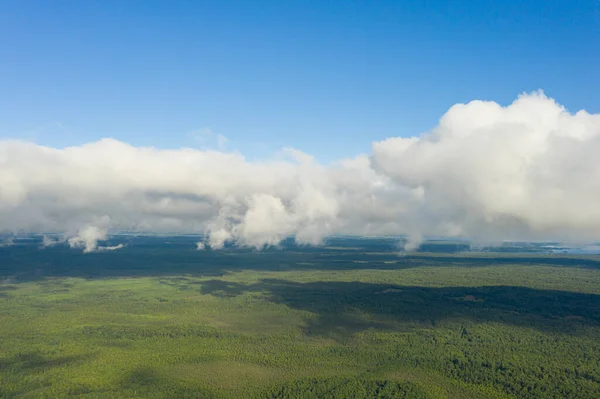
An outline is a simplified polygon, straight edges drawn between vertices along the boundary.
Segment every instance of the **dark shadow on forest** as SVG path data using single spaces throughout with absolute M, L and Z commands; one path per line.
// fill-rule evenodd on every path
M 9 358 L 0 358 L 0 369 L 10 369 L 14 372 L 26 371 L 27 372 L 38 371 L 49 368 L 68 365 L 88 360 L 92 356 L 88 355 L 60 356 L 56 357 L 46 355 L 39 351 L 29 351 L 15 354 Z
M 439 288 L 353 282 L 321 282 L 301 283 L 272 279 L 266 279 L 254 284 L 247 285 L 217 280 L 211 280 L 202 283 L 200 292 L 220 297 L 234 297 L 249 292 L 263 293 L 266 299 L 272 302 L 286 305 L 294 309 L 308 311 L 315 314 L 316 318 L 309 318 L 305 330 L 306 335 L 319 335 L 345 337 L 369 328 L 392 331 L 401 331 L 418 327 L 430 328 L 441 322 L 454 320 L 478 322 L 493 322 L 533 328 L 543 331 L 552 331 L 574 334 L 580 333 L 584 327 L 600 327 L 600 295 L 509 286 L 461 287 L 445 287 Z
M 485 267 L 499 265 L 541 265 L 600 269 L 600 256 L 521 254 L 483 254 L 477 255 L 469 253 L 418 253 L 402 256 L 388 248 L 375 245 L 358 248 L 350 247 L 297 247 L 259 251 L 231 248 L 218 251 L 196 251 L 192 240 L 174 242 L 146 241 L 115 251 L 86 254 L 63 245 L 44 249 L 34 245 L 17 245 L 0 248 L 0 283 L 10 284 L 26 281 L 38 281 L 54 277 L 76 277 L 90 279 L 154 276 L 169 276 L 186 275 L 200 277 L 219 277 L 238 270 L 275 271 L 300 270 L 339 270 L 370 269 L 387 270 L 426 267 Z
M 180 398 L 211 398 L 215 396 L 207 389 L 191 387 L 186 386 L 183 382 L 173 379 L 172 376 L 166 376 L 159 373 L 156 369 L 147 366 L 145 367 L 139 367 L 125 374 L 121 380 L 119 386 L 120 390 L 127 392 L 131 392 L 138 397 L 142 397 L 146 396 L 151 397 Z

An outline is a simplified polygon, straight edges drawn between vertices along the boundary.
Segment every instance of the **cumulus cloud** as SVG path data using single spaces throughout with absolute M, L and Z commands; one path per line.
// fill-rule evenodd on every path
M 67 241 L 71 248 L 83 248 L 83 252 L 86 253 L 96 251 L 98 248 L 98 241 L 107 239 L 107 229 L 91 225 L 88 225 L 80 230 L 76 236 L 70 237 Z
M 600 211 L 596 205 L 600 196 L 600 116 L 581 111 L 573 114 L 541 93 L 523 95 L 507 107 L 483 100 L 452 106 L 430 133 L 408 138 L 390 138 L 373 144 L 371 153 L 325 165 L 297 150 L 285 149 L 276 158 L 252 163 L 238 152 L 206 149 L 163 150 L 134 146 L 112 139 L 61 149 L 40 146 L 28 141 L 0 140 L 0 230 L 5 231 L 53 232 L 65 235 L 70 246 L 89 251 L 119 249 L 97 245 L 112 231 L 203 232 L 206 238 L 197 247 L 220 249 L 228 242 L 257 248 L 277 244 L 290 235 L 300 243 L 317 244 L 329 234 L 409 234 L 409 250 L 428 235 L 462 237 L 484 241 L 529 239 L 596 240 L 600 235 Z M 203 135 L 220 141 L 212 132 Z
M 89 224 L 80 229 L 73 235 L 66 235 L 69 237 L 65 240 L 71 248 L 82 248 L 84 253 L 108 251 L 113 251 L 125 247 L 124 243 L 113 246 L 99 246 L 97 242 L 106 240 L 108 237 L 108 232 L 111 221 L 109 216 L 105 215 L 100 218 L 96 217 L 93 224 Z M 61 241 L 48 241 L 53 246 Z
M 600 230 L 600 210 L 595 205 L 600 197 L 600 158 L 595 155 L 600 149 L 600 115 L 592 115 L 584 111 L 572 114 L 542 93 L 521 96 L 509 106 L 503 107 L 493 102 L 474 101 L 468 104 L 456 104 L 442 118 L 438 126 L 425 136 L 407 138 L 392 138 L 374 144 L 372 158 L 375 169 L 391 178 L 396 184 L 421 190 L 422 196 L 407 223 L 411 230 L 422 233 L 470 237 L 477 239 L 524 239 L 553 238 L 582 240 L 598 238 Z
M 412 233 L 414 234 L 409 235 L 406 241 L 403 246 L 403 251 L 406 252 L 412 252 L 417 250 L 423 242 L 423 238 L 420 234 L 416 233 Z

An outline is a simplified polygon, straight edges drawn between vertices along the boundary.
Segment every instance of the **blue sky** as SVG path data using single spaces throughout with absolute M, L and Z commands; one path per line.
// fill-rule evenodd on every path
M 451 105 L 476 99 L 494 100 L 502 104 L 510 103 L 519 93 L 542 89 L 572 111 L 583 108 L 600 113 L 600 1 L 497 0 L 447 1 L 12 1 L 0 1 L 0 136 L 26 139 L 57 147 L 80 144 L 110 136 L 133 144 L 169 148 L 200 145 L 190 132 L 208 128 L 229 138 L 228 149 L 237 149 L 250 158 L 262 158 L 287 145 L 307 152 L 325 162 L 370 151 L 370 142 L 394 136 L 410 136 L 430 129 Z

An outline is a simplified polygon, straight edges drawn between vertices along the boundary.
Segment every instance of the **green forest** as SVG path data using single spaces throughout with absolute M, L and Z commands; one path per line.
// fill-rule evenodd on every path
M 260 251 L 232 248 L 217 251 L 196 251 L 193 237 L 118 238 L 128 245 L 119 251 L 85 254 L 60 245 L 45 249 L 25 241 L 0 249 L 0 398 L 11 398 L 403 398 L 600 398 L 600 256 L 561 255 L 505 250 L 471 253 L 457 244 L 439 243 L 409 255 L 399 254 L 392 239 L 336 239 L 321 247 L 284 246 Z

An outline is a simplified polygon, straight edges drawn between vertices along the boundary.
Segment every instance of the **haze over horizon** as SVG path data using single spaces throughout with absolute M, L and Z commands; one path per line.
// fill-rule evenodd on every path
M 293 235 L 299 243 L 317 244 L 331 234 L 383 235 L 407 234 L 413 244 L 428 235 L 466 238 L 484 241 L 519 240 L 555 240 L 590 243 L 600 239 L 600 104 L 597 95 L 600 88 L 600 3 L 593 1 L 549 3 L 537 0 L 521 4 L 437 1 L 414 5 L 391 2 L 311 3 L 310 7 L 269 2 L 179 3 L 153 2 L 4 2 L 0 7 L 0 91 L 0 232 L 61 232 L 70 244 L 92 252 L 111 230 L 207 233 L 206 245 L 218 249 L 228 242 L 260 248 Z

